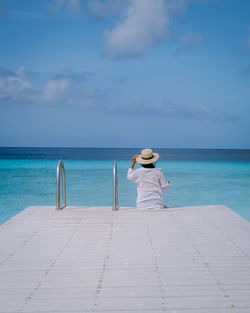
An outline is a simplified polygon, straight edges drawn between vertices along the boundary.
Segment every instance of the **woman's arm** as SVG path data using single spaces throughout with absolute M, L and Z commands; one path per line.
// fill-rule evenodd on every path
M 135 155 L 132 159 L 132 162 L 130 168 L 128 169 L 127 178 L 129 180 L 135 182 L 137 181 L 137 174 L 136 176 L 137 171 L 133 169 L 135 168 L 134 167 L 136 163 L 136 159 L 138 156 L 139 155 Z
M 167 180 L 165 178 L 162 172 L 161 173 L 160 184 L 163 189 L 166 190 L 170 187 L 170 182 Z

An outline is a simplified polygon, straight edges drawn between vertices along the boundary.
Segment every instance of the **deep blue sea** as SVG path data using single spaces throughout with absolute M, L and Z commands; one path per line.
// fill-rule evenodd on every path
M 118 172 L 118 197 L 120 206 L 135 206 L 136 194 L 136 185 L 126 180 L 126 174 L 133 155 L 140 153 L 141 148 L 122 149 L 104 148 L 12 148 L 0 147 L 0 223 L 4 222 L 25 208 L 31 205 L 55 205 L 56 199 L 56 169 L 58 160 L 63 159 L 66 172 L 67 205 L 101 206 L 112 205 L 112 178 L 113 160 L 117 160 Z M 250 150 L 163 149 L 153 149 L 161 155 L 156 165 L 162 169 L 166 177 L 171 183 L 171 188 L 164 193 L 165 203 L 170 206 L 225 204 L 239 214 L 250 221 Z

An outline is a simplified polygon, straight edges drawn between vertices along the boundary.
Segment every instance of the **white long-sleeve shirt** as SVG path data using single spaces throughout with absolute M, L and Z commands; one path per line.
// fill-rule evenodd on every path
M 170 185 L 166 180 L 160 168 L 144 168 L 142 167 L 136 170 L 129 168 L 127 175 L 127 179 L 137 184 L 137 192 L 138 194 L 136 203 L 138 208 L 161 208 L 166 207 L 163 200 L 162 195 L 161 189 L 168 189 Z

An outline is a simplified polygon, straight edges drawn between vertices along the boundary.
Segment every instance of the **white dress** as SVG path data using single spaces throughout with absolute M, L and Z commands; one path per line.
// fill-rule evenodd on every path
M 137 184 L 137 195 L 138 193 L 136 204 L 137 208 L 162 208 L 166 207 L 163 200 L 161 188 L 165 190 L 169 188 L 170 184 L 165 178 L 160 168 L 144 168 L 142 167 L 136 170 L 129 168 L 127 175 L 127 179 Z

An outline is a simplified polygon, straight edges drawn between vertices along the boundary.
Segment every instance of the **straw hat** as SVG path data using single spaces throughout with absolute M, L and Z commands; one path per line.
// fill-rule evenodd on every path
M 137 162 L 141 164 L 149 164 L 154 162 L 159 159 L 159 155 L 158 153 L 154 153 L 151 149 L 143 149 L 141 152 L 141 153 L 136 159 Z

